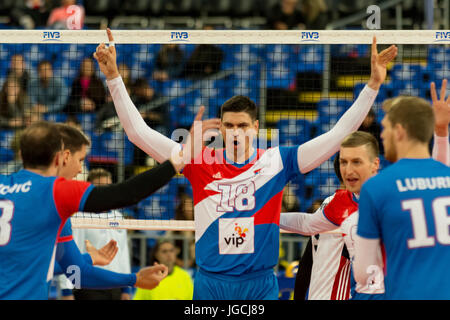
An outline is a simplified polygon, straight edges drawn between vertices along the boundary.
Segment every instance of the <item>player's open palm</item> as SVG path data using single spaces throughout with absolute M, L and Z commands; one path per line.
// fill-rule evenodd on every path
M 111 31 L 108 27 L 107 34 L 110 46 L 106 46 L 104 42 L 97 46 L 96 51 L 93 55 L 97 61 L 100 69 L 105 76 L 108 80 L 113 79 L 119 76 L 119 73 L 116 60 L 116 51 L 114 43 L 114 39 Z
M 150 290 L 155 288 L 168 274 L 168 270 L 167 266 L 160 264 L 155 263 L 155 265 L 151 267 L 147 267 L 140 270 L 136 275 L 137 278 L 135 286 L 142 289 L 146 289 Z
M 93 262 L 93 265 L 104 266 L 109 264 L 113 260 L 117 253 L 118 249 L 117 242 L 114 240 L 110 240 L 110 242 L 100 249 L 96 249 L 90 242 L 89 240 L 85 240 L 86 251 L 89 253 Z
M 376 38 L 374 35 L 371 50 L 371 75 L 369 85 L 371 88 L 378 89 L 385 80 L 387 73 L 387 67 L 390 62 L 394 60 L 398 52 L 398 48 L 394 45 L 392 45 L 388 48 L 378 53 L 377 46 Z
M 435 116 L 435 127 L 437 130 L 441 129 L 445 130 L 447 127 L 447 131 L 450 121 L 450 96 L 445 100 L 447 85 L 447 79 L 443 79 L 440 92 L 440 97 L 438 98 L 436 90 L 436 86 L 434 82 L 431 83 L 430 88 L 430 93 L 431 95 L 433 108 Z

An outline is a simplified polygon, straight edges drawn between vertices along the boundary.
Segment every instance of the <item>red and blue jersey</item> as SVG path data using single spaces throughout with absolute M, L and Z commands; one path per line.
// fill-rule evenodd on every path
M 9 175 L 0 175 L 0 299 L 12 299 L 16 300 L 29 299 L 48 299 L 48 282 L 52 277 L 56 243 L 57 238 L 65 221 L 74 213 L 83 210 L 86 199 L 93 187 L 90 183 L 75 181 L 70 181 L 63 178 L 51 177 L 45 177 L 27 170 L 20 170 L 19 172 Z
M 217 150 L 205 148 L 202 159 L 186 166 L 183 172 L 192 185 L 193 191 L 195 219 L 196 258 L 197 265 L 207 272 L 218 273 L 235 276 L 270 269 L 277 264 L 279 256 L 279 226 L 283 189 L 288 182 L 300 173 L 297 158 L 297 147 L 278 147 L 265 150 L 257 149 L 253 155 L 244 164 L 234 164 L 227 160 L 223 149 Z

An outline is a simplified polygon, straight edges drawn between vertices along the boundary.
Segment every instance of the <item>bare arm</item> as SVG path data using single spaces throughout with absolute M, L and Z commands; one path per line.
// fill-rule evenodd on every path
M 447 82 L 445 78 L 442 83 L 440 94 L 440 98 L 438 99 L 436 91 L 435 83 L 433 81 L 430 86 L 430 91 L 432 99 L 433 105 L 433 109 L 435 116 L 434 144 L 433 146 L 432 155 L 434 159 L 443 163 L 450 167 L 450 158 L 449 135 L 449 131 L 448 129 L 450 121 L 450 95 L 445 101 L 445 97 Z

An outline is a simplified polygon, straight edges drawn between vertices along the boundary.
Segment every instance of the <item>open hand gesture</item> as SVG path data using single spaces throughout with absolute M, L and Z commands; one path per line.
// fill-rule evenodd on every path
M 368 86 L 374 90 L 378 90 L 381 85 L 385 80 L 387 72 L 387 66 L 390 62 L 394 60 L 398 52 L 398 48 L 394 45 L 392 45 L 388 48 L 379 53 L 377 49 L 376 37 L 374 35 L 371 50 L 371 74 Z
M 99 67 L 101 71 L 105 76 L 107 80 L 111 80 L 119 76 L 118 66 L 116 60 L 116 51 L 114 43 L 114 39 L 111 31 L 108 27 L 107 34 L 109 42 L 109 46 L 106 46 L 104 42 L 97 46 L 96 51 L 93 55 L 96 60 L 97 60 Z
M 445 99 L 446 93 L 447 83 L 447 79 L 443 79 L 440 93 L 440 97 L 438 100 L 435 83 L 433 81 L 430 86 L 430 92 L 432 100 L 432 104 L 435 116 L 435 131 L 436 135 L 441 136 L 448 136 L 448 128 L 450 121 L 450 96 Z
M 110 242 L 100 249 L 96 249 L 90 242 L 89 240 L 85 240 L 86 251 L 89 253 L 93 262 L 93 265 L 104 266 L 109 264 L 113 260 L 117 253 L 118 249 L 117 242 L 114 240 L 110 240 Z

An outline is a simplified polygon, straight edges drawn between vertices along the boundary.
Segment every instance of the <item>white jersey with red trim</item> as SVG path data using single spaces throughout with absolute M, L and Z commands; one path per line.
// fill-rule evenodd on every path
M 350 293 L 350 260 L 343 256 L 344 240 L 342 234 L 337 234 L 321 233 L 318 238 L 312 235 L 312 250 L 313 262 L 309 289 L 308 294 L 308 300 L 345 300 L 349 299 Z M 323 211 L 326 206 L 333 198 L 334 194 L 325 200 L 319 210 Z
M 233 164 L 227 160 L 223 149 L 217 150 L 206 148 L 203 153 L 203 163 L 199 164 L 195 161 L 184 168 L 183 173 L 192 184 L 194 199 L 196 254 L 196 261 L 199 267 L 209 272 L 219 273 L 227 275 L 239 275 L 273 268 L 277 264 L 279 255 L 279 223 L 282 199 L 282 194 L 284 187 L 291 179 L 300 174 L 297 158 L 297 147 L 278 147 L 265 150 L 257 149 L 247 162 L 240 164 Z M 205 160 L 204 154 L 210 154 L 212 161 Z

